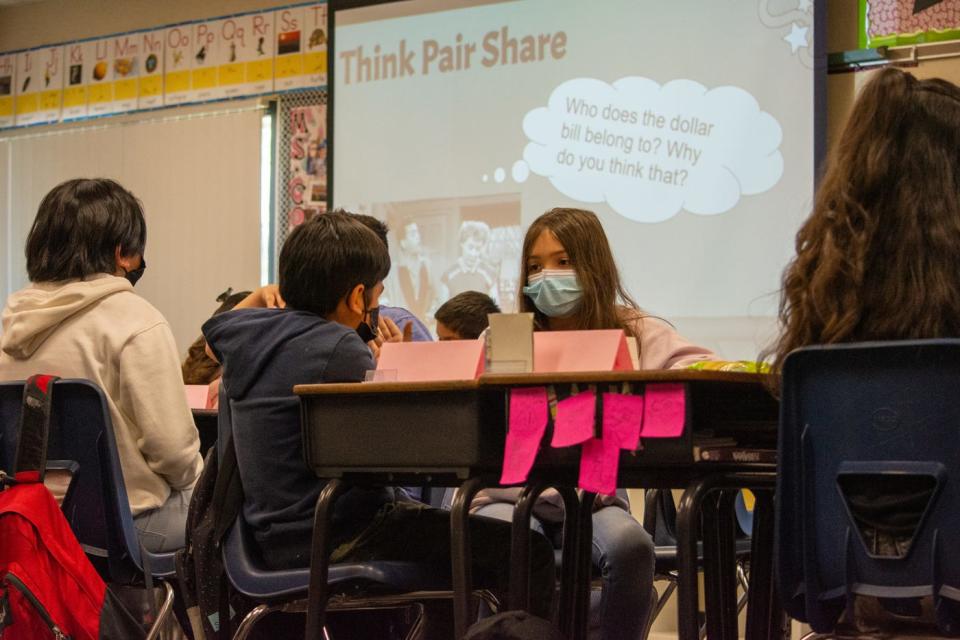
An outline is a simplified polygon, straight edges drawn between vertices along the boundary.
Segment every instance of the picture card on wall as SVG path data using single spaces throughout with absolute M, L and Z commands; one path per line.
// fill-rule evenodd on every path
M 88 116 L 88 103 L 87 66 L 91 64 L 92 57 L 93 47 L 87 47 L 87 42 L 76 42 L 65 45 L 64 50 L 64 56 L 65 62 L 62 119 L 66 121 L 82 118 Z
M 163 105 L 163 70 L 164 30 L 154 30 L 139 33 L 141 58 L 139 75 L 138 96 L 138 108 L 143 109 L 159 107 Z
M 85 42 L 84 46 L 88 48 L 85 57 L 89 64 L 85 62 L 83 72 L 87 78 L 88 92 L 88 114 L 92 116 L 113 114 L 118 111 L 114 98 L 113 37 Z
M 279 90 L 302 88 L 326 84 L 327 28 L 327 4 L 316 4 L 303 7 L 297 7 L 278 10 L 275 14 L 276 30 L 275 87 Z
M 327 47 L 328 43 L 327 24 L 327 3 L 323 3 L 304 7 L 305 40 L 303 60 L 304 72 L 306 79 L 306 86 L 321 86 L 327 84 Z
M 16 58 L 15 115 L 16 126 L 58 122 L 61 115 L 63 86 L 64 50 L 63 45 L 30 50 L 19 53 Z
M 275 89 L 280 90 L 303 87 L 303 25 L 304 10 L 302 6 L 277 10 L 274 15 L 275 29 Z
M 219 85 L 225 97 L 232 97 L 265 93 L 273 90 L 273 11 L 224 19 L 220 23 L 220 39 L 218 73 Z
M 170 105 L 180 104 L 191 100 L 191 75 L 193 56 L 193 25 L 179 25 L 166 29 L 164 40 L 164 65 L 163 69 L 164 79 L 164 105 Z
M 129 112 L 137 109 L 138 101 L 139 84 L 138 79 L 142 58 L 141 54 L 142 38 L 140 34 L 126 34 L 111 38 L 111 44 L 113 57 L 112 64 L 114 79 L 114 108 L 116 112 Z
M 222 97 L 223 93 L 218 83 L 218 65 L 220 42 L 219 34 L 222 21 L 207 21 L 193 24 L 193 35 L 191 85 L 189 101 L 206 101 Z
M 14 95 L 16 76 L 16 56 L 13 54 L 0 54 L 0 128 L 12 127 L 15 121 L 14 114 Z

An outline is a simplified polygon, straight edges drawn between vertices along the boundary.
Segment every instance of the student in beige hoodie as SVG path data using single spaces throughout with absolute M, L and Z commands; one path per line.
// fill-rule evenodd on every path
M 167 321 L 153 306 L 133 292 L 133 285 L 143 273 L 146 226 L 139 201 L 118 183 L 105 179 L 74 179 L 58 185 L 42 201 L 26 242 L 27 270 L 32 284 L 8 297 L 2 316 L 3 335 L 0 339 L 0 379 L 17 380 L 39 373 L 92 380 L 103 390 L 110 410 L 128 498 L 144 547 L 154 551 L 172 550 L 183 546 L 187 505 L 202 467 L 198 435 L 185 399 L 177 349 Z

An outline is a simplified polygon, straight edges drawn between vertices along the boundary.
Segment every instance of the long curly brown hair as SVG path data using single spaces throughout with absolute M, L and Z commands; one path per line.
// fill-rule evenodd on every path
M 942 79 L 919 80 L 901 70 L 886 68 L 862 88 L 841 137 L 830 154 L 811 215 L 796 235 L 796 256 L 784 271 L 779 316 L 781 334 L 765 355 L 773 355 L 773 371 L 779 371 L 789 351 L 807 345 L 863 341 L 960 336 L 960 88 Z
M 598 217 L 593 212 L 571 208 L 555 208 L 539 216 L 527 230 L 522 247 L 521 270 L 518 297 L 520 312 L 533 312 L 536 330 L 547 329 L 547 318 L 522 291 L 528 280 L 528 261 L 534 244 L 544 230 L 551 231 L 566 251 L 572 263 L 583 292 L 583 299 L 576 313 L 578 329 L 623 329 L 626 335 L 636 337 L 633 320 L 645 315 L 622 285 L 617 267 L 606 236 Z

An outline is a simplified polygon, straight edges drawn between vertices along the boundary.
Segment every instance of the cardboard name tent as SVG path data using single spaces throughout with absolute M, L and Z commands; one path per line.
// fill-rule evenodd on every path
M 622 330 L 612 330 L 568 331 L 542 331 L 534 333 L 534 372 L 573 372 L 634 370 L 625 336 Z
M 184 385 L 188 406 L 193 410 L 201 410 L 208 408 L 208 403 L 209 385 Z
M 461 380 L 471 380 L 477 378 L 483 371 L 483 342 L 479 340 L 454 340 L 434 342 L 387 342 L 382 345 L 376 371 L 381 375 L 379 379 L 384 381 L 415 382 Z

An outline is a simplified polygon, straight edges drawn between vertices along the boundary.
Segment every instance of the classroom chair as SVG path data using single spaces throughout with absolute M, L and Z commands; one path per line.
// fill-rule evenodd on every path
M 233 636 L 236 640 L 245 640 L 262 618 L 273 612 L 302 613 L 306 611 L 310 574 L 310 567 L 280 570 L 268 568 L 248 526 L 240 513 L 227 535 L 222 552 L 225 573 L 232 588 L 256 604 L 240 622 Z M 363 563 L 337 563 L 328 567 L 327 593 L 338 596 L 328 604 L 324 602 L 323 607 L 331 611 L 383 609 L 420 603 L 426 600 L 453 598 L 448 578 L 437 575 L 424 566 L 413 562 L 376 561 Z M 219 406 L 218 437 L 218 454 L 223 455 L 221 444 L 232 428 L 232 404 L 221 384 Z M 407 635 L 415 636 L 422 621 L 421 616 Z
M 960 555 L 954 550 L 960 535 L 960 393 L 960 340 L 944 339 L 806 347 L 787 357 L 783 369 L 775 537 L 778 589 L 785 610 L 794 618 L 807 622 L 816 633 L 833 632 L 842 614 L 853 611 L 854 600 L 872 596 L 883 609 L 902 613 L 907 605 L 916 606 L 919 598 L 931 598 L 940 633 L 954 635 L 960 632 Z M 877 521 L 865 510 L 881 499 L 904 505 L 909 491 L 911 509 L 900 508 L 901 528 L 895 544 L 881 544 L 894 538 L 877 534 Z M 865 501 L 866 492 L 876 493 Z
M 664 489 L 647 489 L 644 495 L 644 511 L 643 526 L 654 540 L 655 550 L 655 581 L 667 581 L 667 586 L 659 596 L 651 619 L 651 625 L 660 613 L 679 585 L 676 524 L 677 516 L 676 505 L 671 491 Z M 752 514 L 742 513 L 736 503 L 741 500 L 741 492 L 732 493 L 726 492 L 727 496 L 734 495 L 734 505 L 727 500 L 723 506 L 734 510 L 738 529 L 735 544 L 737 582 L 743 592 L 737 600 L 737 613 L 741 612 L 746 605 L 749 591 L 748 566 L 751 549 L 750 529 L 752 525 Z M 698 542 L 697 562 L 702 566 L 703 560 L 703 542 Z M 700 638 L 705 638 L 707 630 L 706 624 L 701 624 L 699 634 Z M 746 523 L 750 528 L 744 529 Z
M 111 418 L 102 390 L 88 380 L 66 379 L 54 382 L 48 448 L 48 468 L 67 468 L 74 472 L 61 508 L 75 535 L 104 581 L 113 584 L 145 587 L 152 593 L 154 579 L 165 589 L 163 602 L 148 633 L 147 639 L 155 638 L 172 609 L 174 593 L 170 580 L 175 578 L 174 553 L 151 553 L 141 547 L 130 509 L 116 446 Z M 0 382 L 0 468 L 10 468 L 15 452 L 25 382 Z

